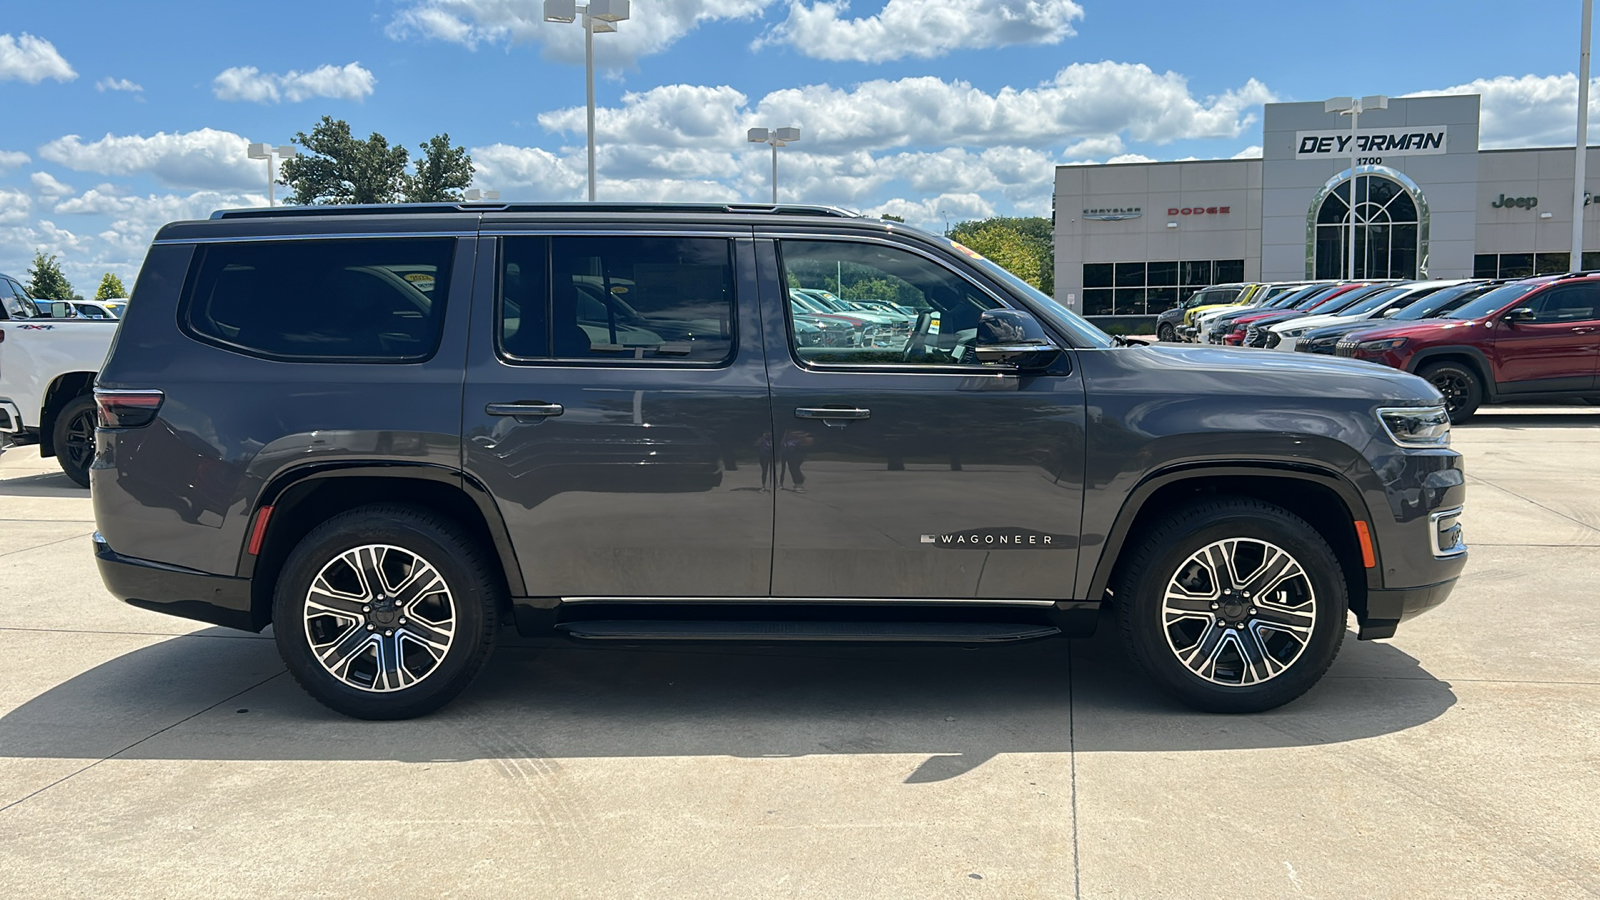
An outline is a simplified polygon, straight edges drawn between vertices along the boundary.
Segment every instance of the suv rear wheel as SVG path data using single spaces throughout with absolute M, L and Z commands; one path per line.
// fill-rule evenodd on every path
M 1279 507 L 1251 498 L 1207 500 L 1181 508 L 1142 535 L 1120 566 L 1114 588 L 1121 631 L 1132 658 L 1159 684 L 1193 707 L 1212 712 L 1253 712 L 1275 708 L 1303 694 L 1328 670 L 1344 637 L 1348 598 L 1341 566 L 1329 545 L 1308 523 Z
M 1158 328 L 1157 335 L 1159 341 L 1166 342 L 1172 342 L 1177 340 L 1177 334 L 1173 325 L 1169 323 L 1161 323 Z
M 422 508 L 396 505 L 371 505 L 337 515 L 308 533 L 288 556 L 277 585 L 273 610 L 276 644 L 287 667 L 308 694 L 334 710 L 363 719 L 405 719 L 434 711 L 464 690 L 486 662 L 494 642 L 502 588 L 481 546 L 456 524 Z
M 1484 395 L 1483 384 L 1476 372 L 1468 365 L 1455 362 L 1441 362 L 1425 366 L 1416 373 L 1429 382 L 1443 395 L 1451 424 L 1459 424 L 1469 419 L 1482 402 Z

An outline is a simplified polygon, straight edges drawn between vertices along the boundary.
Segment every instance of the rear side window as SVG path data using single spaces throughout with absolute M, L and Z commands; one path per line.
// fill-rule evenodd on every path
M 201 245 L 191 270 L 180 318 L 191 336 L 238 351 L 274 359 L 308 361 L 416 362 L 429 358 L 440 341 L 454 244 L 454 238 L 386 238 L 243 242 Z
M 612 236 L 506 237 L 501 250 L 499 339 L 503 354 L 514 359 L 543 359 L 719 363 L 731 358 L 734 346 L 734 286 L 731 243 L 728 239 Z

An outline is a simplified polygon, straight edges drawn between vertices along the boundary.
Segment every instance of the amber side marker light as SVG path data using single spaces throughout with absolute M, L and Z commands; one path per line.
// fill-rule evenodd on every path
M 1366 522 L 1359 520 L 1354 520 L 1354 526 L 1358 537 L 1364 568 L 1371 569 L 1376 567 L 1376 560 L 1369 528 Z

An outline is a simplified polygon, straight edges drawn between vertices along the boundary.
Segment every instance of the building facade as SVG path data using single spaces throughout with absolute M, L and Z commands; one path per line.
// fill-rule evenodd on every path
M 1570 260 L 1574 155 L 1572 148 L 1479 150 L 1479 96 L 1473 95 L 1390 99 L 1388 108 L 1361 113 L 1353 149 L 1349 117 L 1326 112 L 1322 103 L 1268 104 L 1265 108 L 1261 159 L 1058 166 L 1055 178 L 1056 297 L 1085 315 L 1149 315 L 1170 307 L 1206 284 L 1352 277 L 1350 241 L 1355 232 L 1354 277 L 1393 278 L 1514 277 L 1600 267 L 1600 204 L 1585 205 L 1585 259 Z M 1589 148 L 1586 174 L 1600 185 L 1600 149 Z

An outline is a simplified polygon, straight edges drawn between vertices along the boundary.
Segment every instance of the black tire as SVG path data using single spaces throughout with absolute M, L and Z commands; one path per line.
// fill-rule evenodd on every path
M 55 421 L 52 434 L 54 450 L 60 467 L 69 478 L 81 487 L 88 488 L 90 484 L 89 469 L 95 454 L 95 427 L 97 423 L 97 414 L 93 395 L 87 394 L 74 398 L 61 409 Z
M 1470 418 L 1483 401 L 1485 392 L 1481 378 L 1472 367 L 1462 363 L 1446 361 L 1427 365 L 1418 370 L 1417 374 L 1429 382 L 1444 396 L 1447 410 L 1452 424 L 1460 424 Z
M 1173 342 L 1177 341 L 1177 334 L 1173 325 L 1169 323 L 1161 323 L 1158 327 L 1157 334 L 1158 340 L 1164 342 Z
M 1219 498 L 1183 505 L 1130 542 L 1112 583 L 1123 640 L 1132 659 L 1159 685 L 1192 707 L 1209 712 L 1244 713 L 1274 709 L 1300 696 L 1321 678 L 1336 657 L 1345 633 L 1348 597 L 1343 571 L 1330 545 L 1306 521 L 1275 505 L 1247 498 Z M 1246 559 L 1253 552 L 1260 552 L 1260 568 L 1250 571 L 1271 581 L 1266 545 L 1286 554 L 1301 574 L 1285 579 L 1270 601 L 1247 593 L 1215 591 L 1219 605 L 1198 594 L 1181 602 L 1205 611 L 1191 613 L 1167 611 L 1169 585 L 1178 587 L 1198 556 L 1230 541 Z M 1204 664 L 1192 669 L 1181 656 L 1191 646 L 1196 659 L 1211 646 L 1209 675 Z M 1304 641 L 1272 626 L 1275 621 L 1309 628 Z M 1245 659 L 1246 647 L 1255 647 L 1254 665 Z M 1271 653 L 1279 669 L 1258 658 Z M 1248 583 L 1240 564 L 1231 566 Z
M 454 522 L 420 507 L 379 503 L 339 514 L 309 532 L 289 555 L 281 571 L 274 598 L 274 631 L 279 652 L 292 675 L 311 696 L 334 710 L 357 718 L 385 720 L 412 718 L 438 709 L 463 691 L 478 674 L 492 651 L 506 590 L 485 548 Z M 388 585 L 365 593 L 376 601 L 358 600 L 367 581 L 345 559 L 369 561 L 400 582 L 415 574 L 420 581 L 432 577 L 413 560 L 419 559 L 443 580 L 444 594 L 415 583 L 406 591 Z M 324 583 L 339 590 L 338 594 L 318 593 L 318 600 L 338 605 L 340 612 L 310 607 L 313 581 L 326 572 Z M 435 640 L 443 652 L 428 651 L 424 639 L 445 636 L 444 608 L 449 607 L 448 640 Z M 313 631 L 322 637 L 323 653 L 336 661 L 330 669 L 313 646 Z M 385 669 L 382 664 L 384 651 L 397 663 Z M 369 669 L 373 674 L 370 685 L 357 686 Z M 361 555 L 374 546 L 382 551 Z

